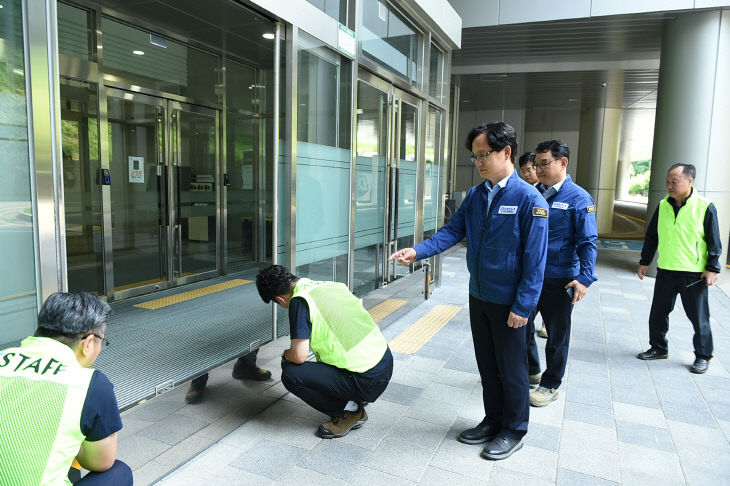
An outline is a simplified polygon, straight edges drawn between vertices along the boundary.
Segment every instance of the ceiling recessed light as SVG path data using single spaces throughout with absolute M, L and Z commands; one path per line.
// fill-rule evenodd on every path
M 138 50 L 133 50 L 132 52 L 133 54 L 138 55 L 140 56 L 145 54 L 144 51 Z
M 570 102 L 575 102 L 576 100 L 576 98 L 568 98 L 567 101 Z
M 264 33 L 262 37 L 268 40 L 272 40 L 275 39 L 275 35 L 272 33 Z

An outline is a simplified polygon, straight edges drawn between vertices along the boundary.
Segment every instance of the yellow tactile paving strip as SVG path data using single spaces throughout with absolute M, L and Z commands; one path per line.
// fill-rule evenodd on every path
M 395 299 L 388 299 L 374 306 L 367 310 L 375 322 L 378 322 L 393 312 L 407 303 L 407 300 Z
M 237 279 L 233 279 L 228 281 L 173 295 L 134 305 L 137 307 L 153 310 L 207 295 L 224 290 L 251 283 L 251 280 Z
M 419 319 L 389 343 L 390 349 L 395 352 L 412 354 L 416 352 L 427 342 L 463 308 L 459 306 L 443 305 L 438 305 Z

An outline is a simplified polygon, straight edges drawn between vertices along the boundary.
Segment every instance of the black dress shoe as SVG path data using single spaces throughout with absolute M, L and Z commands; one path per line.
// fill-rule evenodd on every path
M 481 453 L 482 458 L 494 460 L 499 460 L 507 458 L 522 447 L 523 443 L 522 439 L 515 439 L 505 433 L 500 433 L 492 440 L 486 443 Z
M 655 347 L 651 347 L 650 349 L 644 352 L 637 354 L 638 359 L 646 360 L 667 359 L 668 357 L 668 352 L 659 348 Z
M 691 373 L 702 374 L 707 371 L 709 364 L 709 360 L 702 358 L 696 358 L 691 368 Z
M 485 419 L 475 427 L 465 430 L 459 434 L 457 438 L 460 442 L 468 444 L 479 444 L 493 440 L 497 435 L 500 427 L 487 424 Z

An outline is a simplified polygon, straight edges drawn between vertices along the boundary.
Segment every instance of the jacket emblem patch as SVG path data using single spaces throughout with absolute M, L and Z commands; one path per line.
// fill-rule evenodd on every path
M 591 205 L 586 208 L 587 212 L 594 212 L 596 211 L 596 207 L 595 205 Z
M 517 206 L 500 206 L 498 210 L 498 214 L 516 214 L 517 212 Z
M 554 202 L 553 203 L 551 207 L 552 208 L 566 210 L 569 208 L 569 204 L 564 202 L 556 202 L 558 201 Z
M 532 210 L 532 216 L 535 217 L 540 217 L 547 218 L 548 216 L 548 210 L 544 208 L 537 207 L 533 207 Z

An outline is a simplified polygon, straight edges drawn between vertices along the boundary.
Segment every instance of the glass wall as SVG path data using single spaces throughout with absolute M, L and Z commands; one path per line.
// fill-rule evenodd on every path
M 349 225 L 350 192 L 351 73 L 351 63 L 312 37 L 301 33 L 298 46 L 297 105 L 296 228 L 296 275 L 322 280 L 331 280 L 347 282 L 347 262 Z
M 343 25 L 347 25 L 348 9 L 348 0 L 305 0 L 309 3 L 313 5 Z
M 443 112 L 439 110 L 429 107 L 426 131 L 425 162 L 424 195 L 424 229 L 423 238 L 426 239 L 433 235 L 437 230 L 439 199 L 441 195 L 440 190 L 442 163 L 442 135 Z
M 446 99 L 446 85 L 444 77 L 444 54 L 433 44 L 431 44 L 430 54 L 429 83 L 429 96 L 436 99 L 439 103 L 445 103 Z
M 0 162 L 3 175 L 0 179 L 0 245 L 3 261 L 2 267 L 4 278 L 0 282 L 0 345 L 22 339 L 34 332 L 37 312 L 36 299 L 36 284 L 29 151 L 23 35 L 22 4 L 20 0 L 3 0 L 0 12 L 0 153 L 4 154 Z
M 362 22 L 358 34 L 360 49 L 364 57 L 373 61 L 387 70 L 403 78 L 415 87 L 421 88 L 423 83 L 422 76 L 423 36 L 414 29 L 403 18 L 384 3 L 378 0 L 362 0 Z

